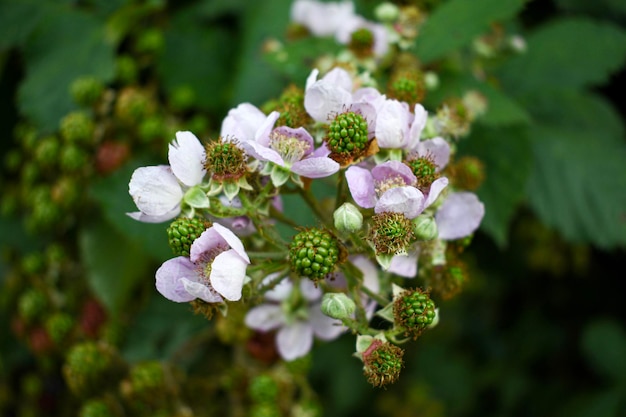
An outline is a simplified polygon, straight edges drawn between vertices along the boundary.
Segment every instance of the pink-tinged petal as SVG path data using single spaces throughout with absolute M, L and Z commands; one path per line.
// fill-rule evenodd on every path
M 222 302 L 223 299 L 215 290 L 201 282 L 192 281 L 186 278 L 182 278 L 181 281 L 183 284 L 186 291 L 195 298 L 198 298 L 208 303 L 215 303 Z
M 310 157 L 294 163 L 291 168 L 291 171 L 304 177 L 311 178 L 321 178 L 329 176 L 339 171 L 340 165 L 335 161 L 326 157 L 314 158 L 316 157 Z
M 388 272 L 391 272 L 397 275 L 408 278 L 414 278 L 417 274 L 418 260 L 418 256 L 417 252 L 412 252 L 406 255 L 397 255 L 393 256 Z
M 483 204 L 474 193 L 468 192 L 459 192 L 457 193 L 450 193 L 437 212 L 435 218 L 439 232 L 439 239 L 452 240 L 463 238 L 474 232 L 479 226 L 485 213 L 485 209 Z
M 355 166 L 351 166 L 345 173 L 346 179 L 352 196 L 355 202 L 360 206 L 364 208 L 370 208 L 375 206 L 377 201 L 373 176 L 368 170 Z
M 291 280 L 284 277 L 275 287 L 268 291 L 264 295 L 265 299 L 272 301 L 279 302 L 287 299 L 293 290 L 293 284 Z M 263 285 L 268 285 L 276 279 L 281 273 L 272 273 L 266 277 L 263 281 Z
M 371 104 L 367 103 L 351 103 L 349 110 L 362 115 L 362 117 L 366 120 L 368 128 L 368 139 L 372 139 L 375 135 L 377 114 L 375 107 Z
M 246 268 L 249 262 L 242 259 L 235 251 L 231 249 L 223 252 L 216 256 L 211 265 L 211 272 L 209 278 L 212 287 L 221 295 L 229 301 L 236 301 L 241 298 L 243 285 L 246 275 Z
M 146 215 L 156 217 L 165 215 L 174 211 L 181 201 L 183 196 L 183 192 L 176 178 L 172 172 L 169 166 L 162 165 L 137 168 L 132 175 L 129 184 L 129 192 L 138 209 Z
M 300 286 L 301 292 L 303 296 L 306 300 L 310 302 L 318 300 L 322 297 L 322 292 L 320 288 L 316 286 L 314 282 L 308 279 L 304 278 L 300 282 Z
M 389 50 L 389 34 L 387 30 L 383 25 L 370 22 L 368 26 L 370 30 L 374 35 L 374 39 L 373 52 L 374 56 L 379 58 L 385 56 Z
M 166 261 L 162 265 L 156 272 L 156 289 L 166 298 L 172 301 L 179 302 L 188 302 L 194 300 L 196 297 L 188 292 L 185 288 L 182 279 L 184 278 L 197 281 L 199 278 L 196 271 L 196 267 L 187 257 L 178 257 Z
M 415 115 L 409 133 L 409 139 L 406 150 L 411 151 L 415 150 L 420 141 L 421 134 L 427 122 L 427 112 L 421 104 L 416 104 L 414 113 Z
M 334 34 L 344 21 L 350 16 L 354 14 L 354 4 L 351 2 L 334 2 L 326 3 L 313 0 L 297 0 L 293 5 L 291 11 L 292 21 L 299 23 L 308 28 L 313 35 L 320 37 L 330 36 Z
M 283 159 L 278 152 L 257 142 L 253 141 L 241 141 L 240 144 L 243 149 L 250 155 L 255 158 L 261 161 L 269 161 L 281 166 L 284 166 L 285 164 Z
M 434 203 L 443 190 L 448 185 L 449 181 L 447 177 L 440 177 L 432 183 L 430 188 L 425 202 L 424 203 L 424 209 L 425 209 Z
M 305 129 L 303 127 L 293 128 L 286 126 L 280 126 L 274 129 L 273 133 L 283 136 L 297 139 L 301 142 L 308 144 L 307 149 L 304 154 L 304 156 L 310 155 L 314 148 L 314 140 L 310 133 Z
M 176 138 L 169 146 L 169 150 L 168 157 L 172 171 L 179 181 L 190 187 L 200 184 L 206 172 L 204 165 L 206 157 L 205 149 L 197 138 L 193 133 L 186 131 L 176 133 Z
M 316 68 L 314 69 L 313 69 L 307 78 L 305 86 L 305 91 L 309 89 L 317 80 L 317 78 L 319 74 L 319 70 Z
M 305 109 L 312 118 L 319 122 L 328 123 L 332 115 L 340 113 L 346 104 L 349 104 L 351 100 L 351 93 L 344 89 L 336 87 L 322 80 L 314 82 L 305 92 L 304 103 Z
M 379 147 L 384 148 L 389 148 L 400 149 L 406 147 L 409 127 L 409 113 L 408 108 L 397 100 L 386 100 L 377 113 L 375 135 Z
M 245 317 L 244 321 L 247 327 L 260 331 L 265 332 L 275 329 L 285 324 L 285 315 L 280 305 L 262 304 L 249 310 Z
M 375 213 L 389 212 L 402 213 L 408 218 L 411 219 L 417 217 L 423 210 L 424 195 L 419 190 L 414 187 L 407 186 L 405 187 L 398 187 L 390 189 L 383 194 L 375 206 Z
M 274 125 L 280 116 L 280 113 L 276 111 L 272 111 L 267 117 L 259 127 L 255 133 L 254 141 L 264 146 L 269 146 L 269 141 L 270 133 L 272 132 Z
M 370 259 L 365 256 L 361 255 L 357 255 L 350 258 L 350 260 L 357 268 L 363 272 L 363 285 L 370 290 L 374 292 L 378 292 L 380 288 L 379 275 L 379 270 L 376 264 L 373 263 Z
M 224 138 L 235 138 L 241 141 L 248 140 L 254 140 L 257 131 L 262 124 L 266 121 L 267 117 L 264 113 L 255 106 L 249 103 L 242 103 L 235 108 L 230 110 L 227 116 L 222 123 L 220 135 Z
M 176 217 L 180 214 L 181 210 L 180 204 L 171 211 L 159 216 L 150 216 L 141 212 L 136 212 L 127 213 L 125 214 L 137 221 L 148 223 L 161 223 L 172 219 Z
M 392 160 L 378 165 L 373 168 L 371 172 L 373 178 L 377 181 L 384 181 L 395 178 L 399 176 L 401 177 L 406 185 L 413 185 L 417 180 L 410 167 L 400 161 Z
M 327 146 L 327 144 L 328 143 L 324 142 L 309 156 L 314 157 L 326 157 L 330 155 L 331 153 L 330 149 Z
M 314 304 L 309 311 L 309 319 L 315 336 L 322 340 L 328 341 L 336 338 L 347 329 L 340 320 L 330 318 L 322 313 L 319 304 Z
M 376 88 L 370 87 L 365 87 L 357 90 L 353 93 L 352 98 L 352 103 L 367 103 L 373 106 L 376 111 L 386 102 L 386 97 L 379 92 Z
M 228 244 L 217 231 L 214 226 L 215 222 L 213 226 L 205 230 L 192 244 L 190 250 L 190 260 L 193 262 L 201 261 L 205 253 L 221 247 L 223 250 L 228 249 Z
M 446 140 L 440 137 L 436 137 L 432 139 L 420 142 L 417 146 L 417 151 L 420 156 L 431 156 L 437 166 L 437 172 L 441 171 L 448 163 L 450 159 L 450 146 Z
M 342 68 L 338 67 L 335 67 L 325 75 L 322 79 L 323 81 L 332 85 L 338 88 L 351 92 L 353 88 L 353 82 L 352 78 L 348 72 Z
M 213 223 L 212 229 L 213 227 L 219 234 L 238 255 L 248 264 L 250 263 L 249 258 L 241 241 L 234 233 L 227 228 L 218 223 Z
M 278 332 L 276 338 L 277 349 L 284 360 L 289 361 L 296 359 L 305 355 L 310 351 L 313 341 L 313 332 L 311 326 L 308 322 L 297 321 L 281 328 Z

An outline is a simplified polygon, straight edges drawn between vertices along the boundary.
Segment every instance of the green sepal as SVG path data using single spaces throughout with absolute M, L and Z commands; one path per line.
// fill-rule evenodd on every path
M 395 319 L 394 320 L 393 306 L 393 302 L 388 304 L 383 308 L 377 311 L 376 315 L 392 323 L 394 323 Z
M 231 201 L 238 195 L 240 188 L 239 184 L 238 183 L 230 182 L 224 182 L 223 185 L 223 192 L 230 202 Z
M 290 171 L 283 167 L 276 165 L 274 165 L 270 174 L 271 179 L 274 186 L 279 187 L 285 184 L 289 180 L 290 176 Z
M 376 254 L 376 259 L 378 263 L 381 267 L 385 271 L 389 269 L 391 262 L 392 259 L 394 255 L 392 254 Z
M 191 207 L 200 209 L 201 208 L 206 208 L 210 207 L 210 203 L 209 199 L 207 195 L 203 190 L 198 187 L 192 187 L 184 193 L 183 201 Z

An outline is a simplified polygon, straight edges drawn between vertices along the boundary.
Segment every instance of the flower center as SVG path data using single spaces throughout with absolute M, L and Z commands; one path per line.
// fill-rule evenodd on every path
M 195 262 L 197 274 L 202 278 L 202 283 L 208 287 L 212 289 L 209 279 L 212 269 L 212 264 L 216 257 L 221 253 L 229 249 L 229 247 L 225 244 L 220 244 L 215 247 L 201 254 L 200 258 Z
M 206 145 L 206 153 L 205 168 L 212 176 L 212 178 L 218 181 L 236 181 L 244 175 L 247 169 L 246 162 L 247 157 L 244 151 L 233 141 L 225 141 L 221 136 L 217 141 L 213 141 Z
M 295 162 L 300 161 L 310 149 L 311 145 L 307 142 L 296 137 L 286 135 L 275 131 L 270 134 L 269 147 L 277 152 L 278 152 L 288 166 L 290 166 Z
M 438 166 L 435 164 L 434 159 L 430 154 L 425 156 L 420 156 L 408 159 L 405 164 L 410 167 L 417 180 L 416 187 L 425 194 L 427 194 L 432 183 L 439 177 L 439 173 L 437 171 Z
M 397 254 L 406 253 L 407 248 L 413 240 L 414 235 L 410 220 L 402 213 L 384 212 L 372 216 L 372 222 L 368 238 L 374 246 L 377 255 L 382 254 Z

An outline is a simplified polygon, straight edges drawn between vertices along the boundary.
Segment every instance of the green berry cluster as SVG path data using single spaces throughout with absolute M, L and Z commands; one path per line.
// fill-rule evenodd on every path
M 211 226 L 210 222 L 196 218 L 187 218 L 181 217 L 172 222 L 167 229 L 168 241 L 170 247 L 175 255 L 180 256 L 190 256 L 190 248 L 194 240 L 198 238 L 205 230 Z
M 390 79 L 387 86 L 387 95 L 391 98 L 405 102 L 412 106 L 423 101 L 425 93 L 425 84 L 423 74 L 416 70 L 411 71 L 404 71 L 394 74 Z
M 73 393 L 79 396 L 90 396 L 102 391 L 109 385 L 114 382 L 114 377 L 117 373 L 119 358 L 117 353 L 113 347 L 105 343 L 97 343 L 89 341 L 73 346 L 67 356 L 66 361 L 63 367 L 63 375 L 68 386 Z
M 365 151 L 368 140 L 368 123 L 361 114 L 350 111 L 337 115 L 334 120 L 330 123 L 328 130 L 328 135 L 326 139 L 329 149 L 333 152 L 340 155 L 345 154 L 350 155 L 354 157 L 358 156 Z
M 434 162 L 433 158 L 429 156 L 419 156 L 415 157 L 410 157 L 405 162 L 406 165 L 410 167 L 417 180 L 416 188 L 425 193 L 429 191 L 431 184 L 440 176 L 437 170 L 437 166 Z
M 387 212 L 382 212 L 372 216 L 372 221 L 368 238 L 373 245 L 377 255 L 385 254 L 390 255 L 406 252 L 407 247 L 410 245 L 414 238 L 414 234 L 411 220 L 401 213 Z
M 100 98 L 104 90 L 104 85 L 101 80 L 94 77 L 81 77 L 72 82 L 70 88 L 70 92 L 72 97 L 76 103 L 82 106 L 87 107 L 94 105 Z
M 245 175 L 247 168 L 246 163 L 247 157 L 243 149 L 239 147 L 236 143 L 230 141 L 226 141 L 221 137 L 216 141 L 211 142 L 206 145 L 206 154 L 205 167 L 207 172 L 211 174 L 212 178 L 218 181 L 236 181 Z
M 81 408 L 79 413 L 79 417 L 114 417 L 117 415 L 111 409 L 111 407 L 104 401 L 100 399 L 91 399 L 83 404 Z
M 398 379 L 400 373 L 403 366 L 403 357 L 404 351 L 399 347 L 389 343 L 376 340 L 372 344 L 363 355 L 364 367 L 364 374 L 368 382 L 376 387 L 381 387 L 394 382 Z
M 418 288 L 404 291 L 395 297 L 393 306 L 394 316 L 397 324 L 405 329 L 405 335 L 411 335 L 415 339 L 432 323 L 436 316 L 435 305 L 431 299 L 429 293 Z
M 349 44 L 349 48 L 356 56 L 360 58 L 364 58 L 372 55 L 374 43 L 374 35 L 369 29 L 365 28 L 360 28 L 353 32 Z
M 156 395 L 160 396 L 165 385 L 165 378 L 163 366 L 159 361 L 151 361 L 137 364 L 130 370 L 130 379 L 134 393 L 144 397 L 148 397 Z
M 339 261 L 339 256 L 340 252 L 337 240 L 330 232 L 321 229 L 313 228 L 302 231 L 295 236 L 290 245 L 289 254 L 292 270 L 302 276 L 305 276 L 315 281 L 328 275 Z

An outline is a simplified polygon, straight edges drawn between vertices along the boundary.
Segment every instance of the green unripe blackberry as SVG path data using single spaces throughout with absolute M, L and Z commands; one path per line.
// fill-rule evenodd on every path
M 165 376 L 163 366 L 159 361 L 151 361 L 138 364 L 133 367 L 130 372 L 130 380 L 134 392 L 141 397 L 162 396 L 164 392 L 165 384 Z
M 115 106 L 115 115 L 122 121 L 130 124 L 135 125 L 154 113 L 155 107 L 153 99 L 149 93 L 143 90 L 133 87 L 128 87 L 120 91 Z
M 247 156 L 242 148 L 238 146 L 236 142 L 219 137 L 218 140 L 209 142 L 206 146 L 206 158 L 204 166 L 213 179 L 219 182 L 227 181 L 231 182 L 235 182 L 245 175 L 247 171 Z
M 29 289 L 20 296 L 18 300 L 18 309 L 20 316 L 28 322 L 35 320 L 43 314 L 48 304 L 45 294 L 36 289 Z
M 120 55 L 116 60 L 115 64 L 116 66 L 116 78 L 124 83 L 132 83 L 136 81 L 139 72 L 137 64 L 132 56 L 126 55 Z
M 435 306 L 434 302 L 430 299 L 429 293 L 418 288 L 411 290 L 406 290 L 394 297 L 393 306 L 394 316 L 396 324 L 405 329 L 405 335 L 411 336 L 415 339 L 432 323 L 436 316 Z
M 73 144 L 69 144 L 64 146 L 61 150 L 60 159 L 60 165 L 61 169 L 65 172 L 74 172 L 79 170 L 83 168 L 87 165 L 88 157 L 87 153 L 79 147 Z
M 403 357 L 404 351 L 397 346 L 375 339 L 372 343 L 362 355 L 364 366 L 364 374 L 370 384 L 376 387 L 381 387 L 394 382 L 398 379 L 400 373 L 403 366 Z
M 55 136 L 51 135 L 52 136 L 47 136 L 39 140 L 35 150 L 35 160 L 42 165 L 48 167 L 52 166 L 58 159 L 60 148 L 60 143 L 59 139 Z
M 110 345 L 103 343 L 98 343 L 89 341 L 73 346 L 70 350 L 66 358 L 66 362 L 63 366 L 63 374 L 66 382 L 71 391 L 75 394 L 82 397 L 89 396 L 103 392 L 110 386 L 117 383 L 122 371 L 121 361 L 116 350 Z
M 387 95 L 391 98 L 408 103 L 410 107 L 413 107 L 414 105 L 423 101 L 425 93 L 425 83 L 423 74 L 417 70 L 410 70 L 408 71 L 399 71 L 393 74 L 387 85 Z
M 195 103 L 197 98 L 195 90 L 189 85 L 183 85 L 176 88 L 171 92 L 169 97 L 171 106 L 174 111 L 182 111 L 189 110 Z
M 334 120 L 330 123 L 326 140 L 329 149 L 334 153 L 343 156 L 349 155 L 354 158 L 359 156 L 366 150 L 368 141 L 368 123 L 361 114 L 350 111 L 337 115 Z
M 87 107 L 91 106 L 97 102 L 101 96 L 104 90 L 104 85 L 100 80 L 94 77 L 81 77 L 72 82 L 70 89 L 71 96 L 77 104 Z
M 268 403 L 272 404 L 276 402 L 279 392 L 279 388 L 277 382 L 270 375 L 262 374 L 252 378 L 248 387 L 248 394 L 251 400 L 255 403 Z
M 404 162 L 410 168 L 417 179 L 416 188 L 417 188 L 424 193 L 428 193 L 433 182 L 440 177 L 439 173 L 437 171 L 438 166 L 435 163 L 433 157 L 426 155 L 428 156 L 411 156 Z
M 249 412 L 250 417 L 279 417 L 283 415 L 279 408 L 276 404 L 266 403 L 259 404 L 255 404 L 251 407 Z
M 151 28 L 142 31 L 136 42 L 135 48 L 138 52 L 145 53 L 156 53 L 160 52 L 163 48 L 164 44 L 164 38 L 163 34 L 161 30 L 156 28 Z
M 352 33 L 349 45 L 350 50 L 359 58 L 365 58 L 373 54 L 374 39 L 374 35 L 369 29 L 365 28 L 360 28 Z
M 411 220 L 406 217 L 403 213 L 383 212 L 372 216 L 372 221 L 368 237 L 369 241 L 373 244 L 375 251 L 377 255 L 391 255 L 405 253 L 408 247 L 414 239 L 414 234 Z
M 111 409 L 109 405 L 105 401 L 98 399 L 91 399 L 83 404 L 81 408 L 79 413 L 79 417 L 115 417 L 116 415 Z
M 167 229 L 168 241 L 170 247 L 175 255 L 180 256 L 190 256 L 190 248 L 194 240 L 198 238 L 205 230 L 212 225 L 209 221 L 196 218 L 185 218 L 181 217 L 174 220 Z
M 292 270 L 301 276 L 305 276 L 315 281 L 322 279 L 330 273 L 331 273 L 340 260 L 340 248 L 337 240 L 332 234 L 327 231 L 322 229 L 313 228 L 302 231 L 295 236 L 290 244 L 289 255 Z
M 78 111 L 67 114 L 60 122 L 60 130 L 62 138 L 68 143 L 88 143 L 92 141 L 93 135 L 95 129 L 94 122 L 88 114 L 82 111 Z
M 46 332 L 47 331 L 53 341 L 58 344 L 62 342 L 68 335 L 71 331 L 74 325 L 74 321 L 70 315 L 66 313 L 58 312 L 49 317 L 45 323 Z

